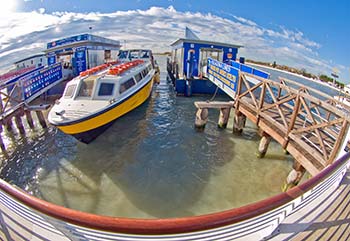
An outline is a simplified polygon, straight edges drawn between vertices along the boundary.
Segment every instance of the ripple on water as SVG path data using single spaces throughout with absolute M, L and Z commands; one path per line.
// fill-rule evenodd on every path
M 219 130 L 217 126 L 218 111 L 210 110 L 208 123 L 204 132 L 196 132 L 193 127 L 196 110 L 193 101 L 206 100 L 211 97 L 196 97 L 192 98 L 176 97 L 172 87 L 162 74 L 161 84 L 154 88 L 151 98 L 138 108 L 119 119 L 102 135 L 89 145 L 82 144 L 71 137 L 53 128 L 38 133 L 15 144 L 8 160 L 4 158 L 0 174 L 2 178 L 45 200 L 78 210 L 105 215 L 145 218 L 173 217 L 197 215 L 224 210 L 243 205 L 277 193 L 291 167 L 291 159 L 283 154 L 277 143 L 271 143 L 269 151 L 265 159 L 257 159 L 255 153 L 259 140 L 254 125 L 248 122 L 242 136 L 231 135 L 232 121 L 228 125 L 228 130 Z M 165 63 L 164 58 L 161 63 Z

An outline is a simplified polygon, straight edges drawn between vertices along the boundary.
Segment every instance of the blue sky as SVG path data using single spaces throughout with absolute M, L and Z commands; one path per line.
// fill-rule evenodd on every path
M 235 0 L 225 1 L 214 1 L 204 0 L 200 1 L 168 0 L 155 1 L 147 0 L 110 1 L 106 0 L 78 0 L 74 1 L 60 0 L 12 0 L 13 4 L 11 11 L 21 15 L 22 21 L 17 20 L 11 22 L 11 16 L 7 19 L 10 24 L 18 25 L 18 34 L 11 30 L 11 37 L 0 39 L 1 45 L 8 47 L 0 49 L 0 57 L 7 57 L 6 51 L 13 57 L 13 49 L 8 45 L 12 40 L 21 41 L 21 36 L 24 42 L 29 35 L 33 41 L 29 49 L 36 51 L 45 39 L 63 37 L 74 32 L 73 25 L 77 34 L 86 31 L 80 26 L 92 25 L 94 34 L 103 34 L 116 39 L 125 40 L 130 45 L 145 45 L 163 50 L 178 37 L 183 37 L 183 26 L 188 26 L 202 39 L 242 44 L 246 47 L 240 51 L 240 55 L 259 60 L 273 61 L 305 69 L 316 74 L 323 73 L 329 75 L 335 67 L 339 72 L 341 81 L 350 83 L 350 46 L 349 41 L 350 33 L 349 22 L 350 1 L 270 1 L 239 1 Z M 113 31 L 120 32 L 113 35 L 108 31 L 108 22 L 117 22 L 124 27 L 119 29 L 113 24 Z M 142 33 L 142 20 L 145 26 L 149 26 L 156 37 L 147 36 L 147 31 Z M 33 29 L 28 30 L 28 26 L 23 21 L 33 21 Z M 151 42 L 158 39 L 160 43 L 156 44 Z M 6 4 L 10 0 L 1 0 Z M 135 17 L 137 24 L 131 20 Z M 46 21 L 46 25 L 38 21 Z M 137 30 L 133 33 L 129 28 Z M 20 23 L 25 25 L 20 29 Z

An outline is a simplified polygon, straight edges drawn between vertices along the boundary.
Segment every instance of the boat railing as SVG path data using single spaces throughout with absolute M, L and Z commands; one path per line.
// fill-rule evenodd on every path
M 315 176 L 303 183 L 287 191 L 255 203 L 226 211 L 199 216 L 168 219 L 134 219 L 103 216 L 81 212 L 50 203 L 32 196 L 3 180 L 0 180 L 0 227 L 2 236 L 9 240 L 26 239 L 35 238 L 49 240 L 168 240 L 232 240 L 238 238 L 245 238 L 251 240 L 258 240 L 270 235 L 289 214 L 298 209 L 302 209 L 306 204 L 320 199 L 325 191 L 332 191 L 337 188 L 350 165 L 350 153 L 346 152 L 339 159 Z

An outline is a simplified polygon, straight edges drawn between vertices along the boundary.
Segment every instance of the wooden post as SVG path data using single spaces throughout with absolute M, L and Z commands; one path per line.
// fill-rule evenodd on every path
M 272 138 L 271 138 L 270 134 L 269 136 L 266 132 L 263 132 L 262 135 L 262 137 L 259 144 L 257 156 L 260 158 L 262 158 L 266 155 L 269 144 L 270 143 Z
M 196 113 L 195 124 L 195 129 L 199 131 L 203 131 L 207 122 L 208 118 L 208 109 L 206 108 L 199 108 Z
M 22 133 L 22 135 L 25 134 L 25 130 L 22 122 L 21 116 L 20 114 L 16 114 L 15 117 L 15 122 L 18 129 L 21 135 Z
M 5 124 L 4 122 L 7 131 L 10 132 L 14 131 L 13 130 L 12 122 L 12 118 L 10 117 L 5 119 Z
M 32 118 L 31 113 L 29 110 L 25 110 L 25 113 L 27 121 L 28 124 L 31 129 L 34 129 L 34 123 Z
M 3 130 L 2 124 L 0 121 L 0 147 L 3 152 L 7 151 L 6 150 L 5 146 L 2 139 L 2 135 L 1 134 Z
M 303 176 L 306 171 L 305 169 L 299 162 L 295 161 L 294 160 L 293 168 L 291 172 L 289 174 L 286 180 L 286 182 L 283 188 L 282 187 L 283 191 L 286 191 L 295 186 L 299 183 Z
M 233 127 L 233 133 L 242 133 L 244 127 L 245 127 L 246 118 L 247 117 L 240 112 L 241 111 L 236 111 L 234 118 Z
M 222 129 L 224 129 L 228 126 L 227 125 L 229 118 L 231 108 L 221 108 L 220 111 L 219 119 L 218 123 L 218 127 Z
M 36 114 L 39 120 L 39 122 L 42 127 L 43 128 L 47 128 L 47 126 L 43 113 L 40 111 L 36 111 Z

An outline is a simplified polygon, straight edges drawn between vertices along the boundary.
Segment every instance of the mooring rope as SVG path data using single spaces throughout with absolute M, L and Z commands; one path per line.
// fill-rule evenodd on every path
M 213 101 L 216 96 L 217 92 L 219 88 L 218 86 L 217 86 L 215 91 L 211 99 L 209 100 L 206 101 L 208 102 Z

